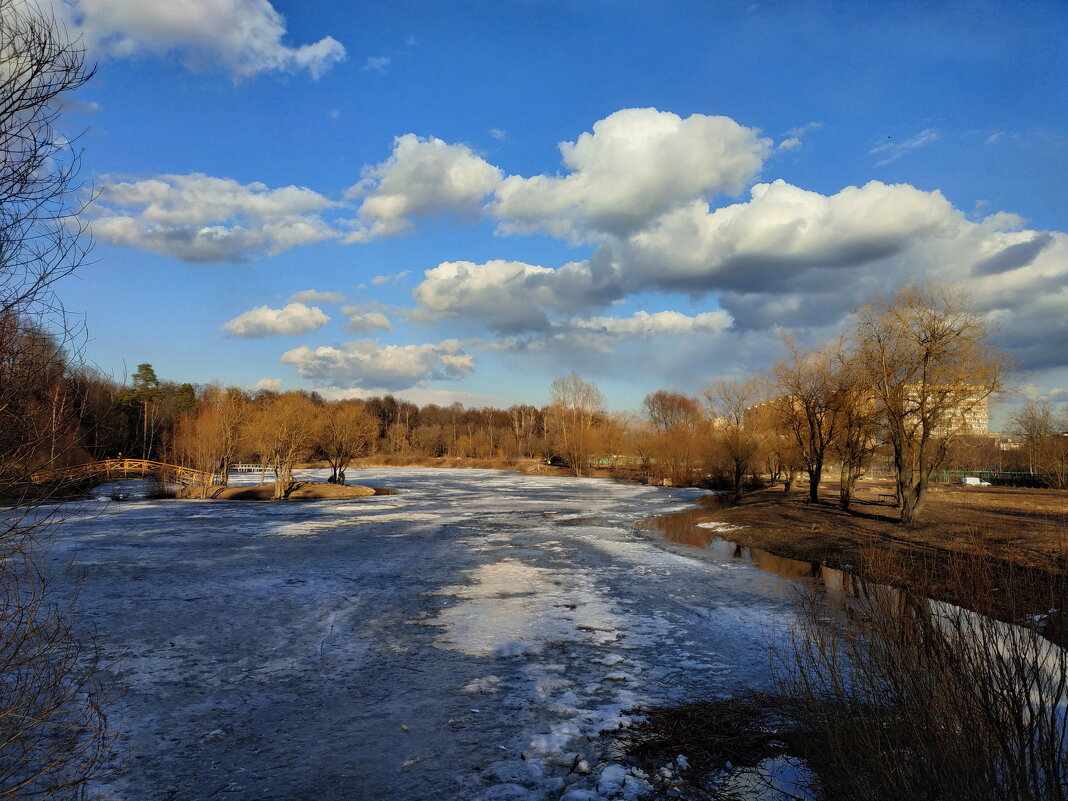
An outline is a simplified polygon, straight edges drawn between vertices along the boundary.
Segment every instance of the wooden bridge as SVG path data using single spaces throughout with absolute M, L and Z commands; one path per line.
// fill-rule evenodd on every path
M 153 475 L 167 482 L 188 485 L 210 485 L 219 483 L 220 478 L 218 474 L 197 470 L 192 468 L 149 460 L 135 459 L 112 459 L 88 463 L 57 470 L 37 472 L 31 475 L 31 480 L 35 483 L 74 481 L 90 478 L 98 478 L 103 481 L 121 477 L 139 476 L 143 477 Z

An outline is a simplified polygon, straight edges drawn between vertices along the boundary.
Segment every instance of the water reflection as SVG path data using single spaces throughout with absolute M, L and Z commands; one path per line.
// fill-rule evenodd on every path
M 783 557 L 764 550 L 743 545 L 722 536 L 734 527 L 707 522 L 708 511 L 726 507 L 726 495 L 710 495 L 701 499 L 701 507 L 641 521 L 638 525 L 647 530 L 658 531 L 671 542 L 703 549 L 722 559 L 735 559 L 744 561 L 764 572 L 795 580 L 815 580 L 830 589 L 851 594 L 856 589 L 854 576 L 850 572 L 814 562 Z

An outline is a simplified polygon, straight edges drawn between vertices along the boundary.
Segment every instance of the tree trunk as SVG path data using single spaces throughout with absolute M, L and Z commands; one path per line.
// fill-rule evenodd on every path
M 743 485 L 745 470 L 745 465 L 736 461 L 734 470 L 732 504 L 736 505 L 740 503 L 743 493 Z
M 926 483 L 921 481 L 913 487 L 901 486 L 901 515 L 900 522 L 906 526 L 912 526 L 916 524 L 925 504 L 927 493 Z
M 851 465 L 844 461 L 841 468 L 840 475 L 840 484 L 839 501 L 841 510 L 849 511 L 854 491 L 856 482 L 859 476 L 859 470 L 856 466 Z
M 819 499 L 819 486 L 821 481 L 822 469 L 822 462 L 816 461 L 807 469 L 809 480 L 809 503 L 818 503 Z

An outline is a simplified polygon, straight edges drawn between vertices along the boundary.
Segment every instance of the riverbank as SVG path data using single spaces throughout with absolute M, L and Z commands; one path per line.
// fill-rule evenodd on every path
M 836 485 L 821 488 L 819 504 L 808 503 L 808 488 L 804 484 L 785 494 L 780 487 L 754 492 L 744 497 L 738 506 L 709 509 L 708 519 L 736 527 L 730 538 L 748 545 L 803 560 L 856 565 L 872 559 L 872 550 L 897 555 L 943 555 L 957 553 L 1007 560 L 1023 567 L 1063 573 L 1068 565 L 1068 491 L 1001 487 L 932 486 L 919 526 L 905 528 L 899 524 L 890 481 L 869 479 L 858 483 L 857 496 L 849 512 L 837 507 Z
M 275 497 L 275 484 L 226 486 L 220 485 L 205 487 L 194 486 L 183 487 L 176 492 L 176 497 L 188 499 L 232 500 L 270 501 Z M 358 485 L 343 485 L 320 482 L 297 482 L 287 496 L 286 500 L 311 500 L 367 497 L 379 494 L 374 488 Z
M 1068 615 L 1064 614 L 1068 580 L 1068 491 L 997 487 L 934 486 L 919 526 L 907 528 L 899 524 L 890 481 L 867 479 L 858 486 L 856 502 L 848 513 L 835 505 L 834 485 L 820 492 L 820 503 L 809 503 L 807 485 L 785 494 L 780 486 L 745 495 L 738 506 L 726 506 L 725 496 L 710 495 L 694 510 L 649 521 L 650 527 L 660 530 L 672 541 L 707 548 L 716 537 L 746 548 L 797 562 L 789 567 L 793 574 L 807 574 L 806 565 L 824 565 L 845 570 L 868 581 L 902 587 L 928 597 L 948 600 L 1002 619 L 1016 621 L 1035 614 L 1047 618 L 1046 633 L 1061 643 L 1068 641 Z

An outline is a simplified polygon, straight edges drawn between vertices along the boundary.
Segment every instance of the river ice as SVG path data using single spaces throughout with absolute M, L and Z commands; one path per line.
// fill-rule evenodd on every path
M 701 492 L 590 480 L 536 477 L 495 470 L 361 470 L 357 482 L 398 490 L 396 495 L 338 501 L 274 503 L 155 500 L 93 501 L 76 506 L 60 529 L 51 557 L 56 564 L 72 561 L 84 575 L 77 605 L 95 630 L 106 664 L 127 691 L 112 709 L 112 721 L 123 733 L 112 781 L 115 795 L 130 801 L 146 799 L 379 799 L 512 801 L 638 798 L 649 785 L 605 754 L 599 733 L 627 725 L 635 706 L 712 698 L 769 687 L 765 642 L 782 630 L 790 615 L 791 584 L 736 561 L 668 543 L 633 525 L 639 519 L 691 507 Z M 309 470 L 297 478 L 325 477 Z

